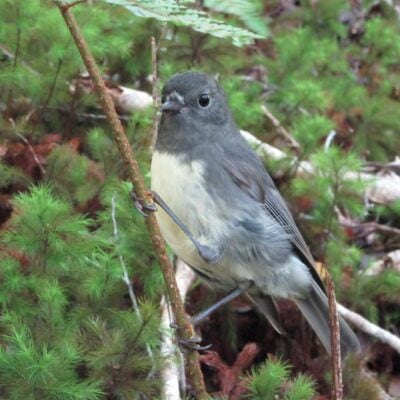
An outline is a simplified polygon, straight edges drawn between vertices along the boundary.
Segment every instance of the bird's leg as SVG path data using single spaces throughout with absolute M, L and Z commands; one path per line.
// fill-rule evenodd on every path
M 211 306 L 190 318 L 190 323 L 194 326 L 202 321 L 219 308 L 224 305 L 228 303 L 239 296 L 253 284 L 249 282 L 244 285 L 233 290 L 227 295 Z M 187 339 L 182 338 L 179 332 L 181 328 L 180 326 L 172 323 L 171 322 L 170 327 L 176 329 L 176 335 L 180 348 L 182 352 L 186 352 L 195 350 L 197 351 L 210 349 L 211 345 L 200 346 L 201 338 L 197 336 Z
M 191 324 L 194 326 L 202 321 L 214 312 L 219 308 L 228 303 L 242 294 L 246 290 L 250 287 L 250 283 L 244 286 L 236 288 L 227 295 L 206 309 L 197 314 L 190 319 Z
M 206 245 L 199 243 L 197 239 L 193 235 L 190 231 L 169 207 L 166 203 L 156 192 L 152 191 L 153 201 L 160 206 L 166 213 L 180 228 L 186 235 L 193 244 L 197 250 L 199 254 L 203 260 L 210 264 L 215 264 L 219 262 L 222 257 L 222 253 L 219 249 L 210 247 Z

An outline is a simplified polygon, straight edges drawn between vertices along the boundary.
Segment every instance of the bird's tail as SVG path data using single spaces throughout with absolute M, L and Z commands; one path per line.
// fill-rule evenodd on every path
M 331 334 L 329 320 L 329 309 L 327 296 L 314 280 L 312 289 L 307 298 L 301 299 L 293 299 L 321 341 L 326 350 L 331 354 Z M 341 352 L 343 358 L 349 352 L 358 352 L 360 349 L 360 344 L 355 334 L 341 316 L 339 317 Z

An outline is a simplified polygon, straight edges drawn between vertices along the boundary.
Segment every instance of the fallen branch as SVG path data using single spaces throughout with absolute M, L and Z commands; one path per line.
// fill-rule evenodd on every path
M 400 229 L 391 226 L 380 224 L 374 221 L 370 222 L 361 222 L 355 219 L 350 216 L 344 214 L 340 209 L 336 207 L 335 210 L 339 223 L 342 227 L 346 228 L 353 239 L 361 239 L 366 237 L 373 233 L 377 232 L 391 236 L 400 236 Z
M 32 155 L 32 156 L 42 175 L 42 176 L 46 176 L 46 172 L 41 161 L 39 159 L 34 149 L 27 139 L 20 133 L 16 130 L 16 126 L 14 120 L 10 118 L 9 117 L 9 122 L 10 122 L 15 132 L 16 136 L 18 136 L 27 146 Z
M 388 331 L 383 329 L 369 321 L 360 315 L 354 312 L 339 304 L 338 305 L 338 310 L 341 315 L 349 322 L 355 327 L 361 331 L 369 335 L 374 337 L 380 341 L 390 346 L 400 354 L 400 338 L 396 336 Z
M 173 341 L 173 337 L 170 332 L 170 324 L 174 322 L 170 312 L 170 305 L 164 296 L 161 301 L 162 316 L 161 317 L 161 330 L 163 333 L 160 353 L 166 360 L 165 365 L 161 373 L 161 386 L 162 384 L 161 396 L 163 400 L 179 400 L 181 399 L 179 387 L 180 387 L 179 383 L 184 377 L 184 373 L 182 373 L 182 364 L 177 356 L 182 357 L 181 353 L 176 351 L 177 348 Z M 183 303 L 191 285 L 195 278 L 195 273 L 182 261 L 178 258 L 176 265 L 176 271 L 175 276 Z
M 277 133 L 284 138 L 284 139 L 289 145 L 289 146 L 297 152 L 301 149 L 299 144 L 289 133 L 281 124 L 279 120 L 269 111 L 265 105 L 262 105 L 261 108 L 264 114 L 270 121 L 275 128 Z
M 131 113 L 137 111 L 142 111 L 152 106 L 153 104 L 153 99 L 151 95 L 144 91 L 134 89 L 118 85 L 115 84 L 109 81 L 105 81 L 106 92 L 111 96 L 115 106 L 121 113 Z M 69 86 L 70 94 L 81 93 L 91 94 L 96 90 L 93 82 L 88 74 L 82 74 L 78 79 L 74 79 Z
M 111 97 L 107 90 L 99 69 L 93 56 L 70 9 L 70 4 L 56 0 L 56 2 L 62 15 L 79 51 L 96 89 L 99 99 L 113 132 L 117 146 L 122 158 L 126 165 L 129 178 L 133 185 L 138 198 L 148 202 L 150 200 L 137 162 L 135 158 L 130 144 L 117 114 Z M 181 330 L 183 338 L 190 339 L 192 335 L 193 329 L 188 320 L 179 293 L 178 287 L 175 280 L 174 271 L 166 253 L 165 243 L 162 238 L 155 216 L 151 213 L 146 219 L 146 224 L 161 269 L 165 280 L 167 293 L 171 303 L 177 324 L 183 328 Z M 187 370 L 190 377 L 196 394 L 196 398 L 201 399 L 208 399 L 200 366 L 198 353 L 193 351 L 187 354 Z

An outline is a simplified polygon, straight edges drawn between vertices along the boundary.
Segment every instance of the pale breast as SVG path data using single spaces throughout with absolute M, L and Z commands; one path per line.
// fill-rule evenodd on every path
M 153 155 L 151 169 L 151 184 L 152 190 L 156 191 L 185 225 L 200 242 L 206 244 L 212 239 L 209 234 L 209 221 L 215 220 L 212 214 L 215 208 L 207 190 L 204 180 L 204 167 L 200 161 L 188 162 L 182 157 L 168 153 L 161 153 L 156 151 Z M 188 263 L 198 266 L 203 263 L 192 243 L 182 231 L 168 215 L 160 208 L 156 215 L 162 233 L 165 239 L 177 255 Z

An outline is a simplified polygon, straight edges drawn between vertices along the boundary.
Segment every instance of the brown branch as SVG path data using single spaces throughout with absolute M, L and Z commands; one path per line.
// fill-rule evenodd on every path
M 301 149 L 299 144 L 282 125 L 278 119 L 269 111 L 265 105 L 261 106 L 262 111 L 264 114 L 270 121 L 275 128 L 277 133 L 282 136 L 285 140 L 285 141 L 289 143 L 291 148 L 297 152 Z
M 40 162 L 39 158 L 35 152 L 34 148 L 32 146 L 29 142 L 22 134 L 17 131 L 16 125 L 13 119 L 9 117 L 9 122 L 10 122 L 13 128 L 15 133 L 27 146 L 32 155 L 33 158 L 43 176 L 45 176 L 46 172 L 41 161 Z
M 160 117 L 158 109 L 159 105 L 160 97 L 158 87 L 157 57 L 158 47 L 156 41 L 154 37 L 152 37 L 151 39 L 152 71 L 152 94 L 154 111 L 153 122 L 152 148 L 154 148 L 156 142 L 158 130 L 159 121 Z
M 149 201 L 150 200 L 137 162 L 135 158 L 131 147 L 115 109 L 111 98 L 107 92 L 106 88 L 98 67 L 92 54 L 70 9 L 70 5 L 59 1 L 55 1 L 69 29 L 82 58 L 94 84 L 101 104 L 112 129 L 117 146 L 123 160 L 126 165 L 129 178 L 133 185 L 138 198 Z M 155 216 L 151 213 L 146 220 L 146 225 L 150 235 L 160 267 L 162 271 L 166 285 L 166 289 L 171 302 L 177 325 L 182 327 L 181 331 L 184 338 L 190 339 L 193 333 L 193 329 L 186 316 L 174 275 L 173 268 L 166 253 L 165 244 L 162 238 Z M 191 352 L 187 354 L 187 370 L 195 390 L 197 399 L 208 399 L 200 367 L 198 353 L 196 352 Z
M 340 338 L 339 319 L 337 309 L 335 291 L 333 282 L 330 276 L 328 274 L 327 279 L 327 288 L 329 304 L 329 313 L 331 336 L 331 356 L 333 380 L 332 397 L 333 400 L 343 400 L 343 391 L 342 372 L 341 359 Z
M 358 225 L 355 225 L 355 228 L 359 229 L 364 232 L 359 235 L 357 235 L 357 238 L 361 238 L 366 236 L 374 232 L 379 232 L 384 234 L 393 235 L 400 235 L 400 229 L 385 225 L 380 224 L 375 222 L 365 222 L 367 223 L 362 223 Z

